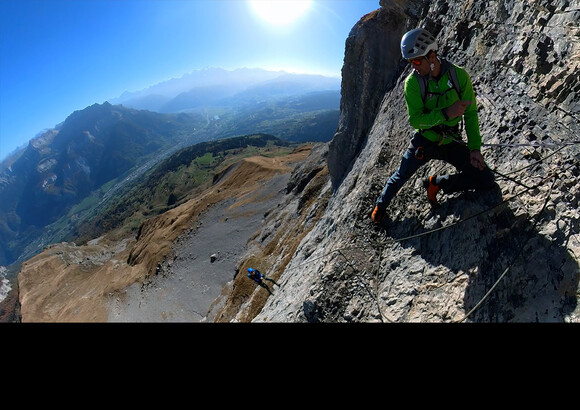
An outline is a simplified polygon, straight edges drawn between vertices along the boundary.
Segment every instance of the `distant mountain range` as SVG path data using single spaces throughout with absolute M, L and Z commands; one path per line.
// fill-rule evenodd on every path
M 183 112 L 211 106 L 220 106 L 235 107 L 242 103 L 255 103 L 275 97 L 288 97 L 313 92 L 333 90 L 340 90 L 340 78 L 327 77 L 319 75 L 299 74 L 294 74 L 281 71 L 274 72 L 257 68 L 244 68 L 230 71 L 219 68 L 207 68 L 189 73 L 179 78 L 166 81 L 136 92 L 125 92 L 118 98 L 109 101 L 114 104 L 122 104 L 128 107 L 167 113 Z
M 24 247 L 29 245 L 45 227 L 55 222 L 96 189 L 111 181 L 121 178 L 132 169 L 156 158 L 159 153 L 179 143 L 181 135 L 198 127 L 205 122 L 201 116 L 188 114 L 161 114 L 105 104 L 96 104 L 71 114 L 59 128 L 48 131 L 32 141 L 17 160 L 0 172 L 0 264 L 10 263 L 19 257 Z
M 340 98 L 340 79 L 309 75 L 301 75 L 255 69 L 226 70 L 218 69 L 205 69 L 132 93 L 124 93 L 121 97 L 102 104 L 95 104 L 73 113 L 54 129 L 48 130 L 31 140 L 28 146 L 0 163 L 0 264 L 5 266 L 33 255 L 49 244 L 69 236 L 79 218 L 77 210 L 93 200 L 106 201 L 113 191 L 125 189 L 135 180 L 180 149 L 201 142 L 248 134 L 267 133 L 290 142 L 330 141 L 338 125 Z

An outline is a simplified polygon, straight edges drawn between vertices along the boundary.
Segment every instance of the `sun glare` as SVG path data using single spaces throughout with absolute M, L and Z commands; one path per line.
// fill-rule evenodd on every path
M 310 0 L 250 0 L 251 5 L 255 13 L 266 22 L 276 25 L 286 25 L 292 22 L 302 15 L 310 8 L 311 2 Z

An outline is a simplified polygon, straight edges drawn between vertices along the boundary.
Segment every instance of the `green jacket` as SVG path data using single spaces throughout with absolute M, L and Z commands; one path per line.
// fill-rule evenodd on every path
M 468 139 L 468 146 L 470 150 L 479 150 L 481 146 L 481 139 L 476 99 L 470 77 L 462 67 L 455 66 L 461 95 L 459 97 L 447 72 L 452 64 L 441 58 L 441 68 L 442 74 L 437 81 L 429 76 L 425 104 L 421 95 L 419 80 L 412 72 L 405 80 L 404 93 L 411 126 L 423 135 L 427 139 L 444 144 L 451 143 L 451 139 L 442 139 L 442 135 L 431 128 L 442 125 L 452 127 L 459 124 L 461 117 L 446 120 L 442 110 L 450 106 L 459 99 L 472 101 L 472 104 L 467 107 L 464 114 L 466 132 Z M 453 138 L 461 139 L 460 134 L 454 133 Z

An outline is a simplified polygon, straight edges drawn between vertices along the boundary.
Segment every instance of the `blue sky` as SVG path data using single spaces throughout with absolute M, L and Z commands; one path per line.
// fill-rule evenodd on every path
M 118 97 L 125 91 L 136 91 L 192 71 L 208 67 L 219 67 L 231 70 L 244 67 L 303 72 L 340 76 L 344 55 L 345 41 L 351 29 L 361 17 L 379 7 L 379 0 L 310 0 L 308 8 L 291 22 L 274 22 L 263 16 L 250 0 L 0 0 L 0 160 L 43 130 L 54 127 L 74 111 Z M 276 16 L 290 16 L 292 12 L 286 11 Z

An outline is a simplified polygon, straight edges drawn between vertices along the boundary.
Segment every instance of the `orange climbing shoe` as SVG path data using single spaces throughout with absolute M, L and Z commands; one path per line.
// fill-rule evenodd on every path
M 436 196 L 440 188 L 439 186 L 435 184 L 436 176 L 433 175 L 423 180 L 423 185 L 427 191 L 427 195 L 428 199 L 432 206 L 439 206 Z
M 381 210 L 377 207 L 379 206 L 375 206 L 371 216 L 372 219 L 375 224 L 379 224 L 381 221 L 385 213 L 385 210 Z

